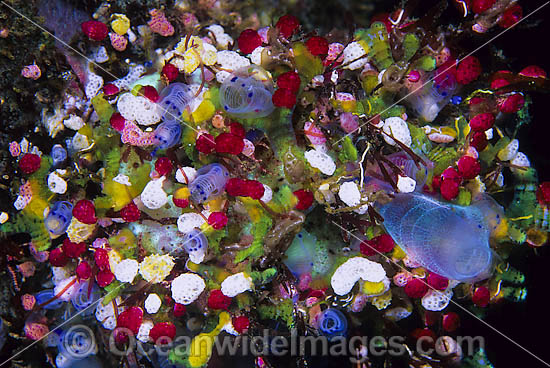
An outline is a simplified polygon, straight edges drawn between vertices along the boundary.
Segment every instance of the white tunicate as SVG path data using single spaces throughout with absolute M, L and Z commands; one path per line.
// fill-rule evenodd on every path
M 221 290 L 224 295 L 230 297 L 234 297 L 248 290 L 252 290 L 253 284 L 251 277 L 242 272 L 236 274 L 229 276 L 221 283 Z
M 88 74 L 87 81 L 85 87 L 85 92 L 87 99 L 91 99 L 97 95 L 97 94 L 103 86 L 104 81 L 102 77 L 96 74 L 89 72 Z
M 325 153 L 318 150 L 310 150 L 305 152 L 305 157 L 308 162 L 311 166 L 320 170 L 323 174 L 328 175 L 332 175 L 336 169 L 336 165 L 334 161 L 330 156 Z
M 397 145 L 394 139 L 389 136 L 391 136 L 399 141 L 408 147 L 410 147 L 412 143 L 412 139 L 410 133 L 407 123 L 399 117 L 390 117 L 384 121 L 383 131 L 387 134 L 383 134 L 384 139 L 388 144 L 393 145 Z
M 196 178 L 197 174 L 197 170 L 192 167 L 182 167 L 176 171 L 175 178 L 179 183 L 188 184 L 194 180 Z
M 95 52 L 93 56 L 94 56 L 94 61 L 101 64 L 109 60 L 109 56 L 105 47 L 104 46 L 100 46 Z
M 130 66 L 128 73 L 125 77 L 114 81 L 113 84 L 121 90 L 123 89 L 130 90 L 131 84 L 138 80 L 146 71 L 145 67 L 141 65 Z
M 429 311 L 441 311 L 447 307 L 453 295 L 451 288 L 443 292 L 431 289 L 421 298 L 421 303 L 424 308 Z
M 142 202 L 147 208 L 152 209 L 158 209 L 165 205 L 168 201 L 168 197 L 162 188 L 165 178 L 164 176 L 158 179 L 152 180 L 145 186 L 142 192 L 140 197 Z
M 509 161 L 514 159 L 518 153 L 519 151 L 519 140 L 515 139 L 513 139 L 505 148 L 501 149 L 498 153 L 498 158 L 503 161 Z
M 66 127 L 73 130 L 78 130 L 82 128 L 85 124 L 82 118 L 79 116 L 72 114 L 67 118 L 63 121 L 63 122 L 65 126 Z
M 66 192 L 67 188 L 67 182 L 54 171 L 55 172 L 51 172 L 48 176 L 47 183 L 49 190 L 53 193 L 59 194 L 63 194 Z
M 161 117 L 158 111 L 157 104 L 142 96 L 135 96 L 131 93 L 124 93 L 119 98 L 117 102 L 117 108 L 119 112 L 126 120 L 135 121 L 139 124 L 147 126 L 156 124 L 160 121 Z
M 195 228 L 199 228 L 206 222 L 203 217 L 196 213 L 189 212 L 181 215 L 177 221 L 178 230 L 184 234 L 188 233 Z
M 367 54 L 364 48 L 357 42 L 352 42 L 347 45 L 343 51 L 343 64 L 346 65 L 345 69 L 355 70 L 360 68 L 364 66 L 367 62 Z
M 381 264 L 374 262 L 362 257 L 354 257 L 349 259 L 336 269 L 331 278 L 331 285 L 335 293 L 340 296 L 348 294 L 352 289 L 356 282 L 360 280 L 372 282 L 382 282 L 386 276 L 386 273 Z
M 361 194 L 356 183 L 352 182 L 345 182 L 340 186 L 338 194 L 340 198 L 347 206 L 351 207 L 355 206 L 359 204 L 361 199 Z
M 139 267 L 139 263 L 135 260 L 129 259 L 125 259 L 116 264 L 114 268 L 114 275 L 118 281 L 123 282 L 131 283 L 134 279 L 138 272 Z
M 147 312 L 147 313 L 152 314 L 157 313 L 160 308 L 162 304 L 162 302 L 160 298 L 157 294 L 153 293 L 148 295 L 148 296 L 144 302 L 144 306 Z
M 400 192 L 405 193 L 409 193 L 414 191 L 416 187 L 416 181 L 413 179 L 407 176 L 403 176 L 399 175 L 398 177 L 397 184 L 397 188 Z
M 187 305 L 191 303 L 197 299 L 204 290 L 206 286 L 205 282 L 199 275 L 191 273 L 184 273 L 177 277 L 172 281 L 171 286 L 172 297 L 175 302 L 182 304 Z

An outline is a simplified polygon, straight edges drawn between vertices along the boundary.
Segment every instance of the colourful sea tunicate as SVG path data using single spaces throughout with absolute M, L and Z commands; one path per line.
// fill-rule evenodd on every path
M 163 89 L 160 94 L 159 97 L 158 107 L 161 111 L 162 118 L 165 120 L 175 120 L 179 119 L 184 111 L 194 98 L 194 92 L 188 85 L 181 83 L 172 83 Z
M 196 177 L 189 185 L 191 197 L 192 200 L 197 203 L 202 203 L 213 197 L 221 194 L 229 178 L 229 173 L 223 165 L 217 164 L 212 164 L 201 167 L 197 172 Z
M 44 223 L 49 232 L 54 235 L 60 235 L 65 232 L 68 228 L 72 218 L 72 214 L 73 206 L 70 202 L 64 201 L 55 202 L 50 209 L 48 214 L 44 221 Z
M 242 118 L 251 117 L 263 117 L 269 115 L 274 109 L 272 101 L 272 94 L 262 83 L 251 76 L 246 78 L 237 76 L 233 76 L 223 83 L 220 89 L 220 103 L 226 112 L 233 116 Z

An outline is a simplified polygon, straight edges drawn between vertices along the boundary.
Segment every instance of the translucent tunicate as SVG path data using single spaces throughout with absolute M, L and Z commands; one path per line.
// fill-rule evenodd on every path
M 98 288 L 94 283 L 91 289 L 89 287 L 89 282 L 82 282 L 79 286 L 77 291 L 72 294 L 71 301 L 73 305 L 77 311 L 81 311 L 87 308 L 95 302 L 100 298 L 100 292 Z M 90 314 L 95 312 L 94 308 L 89 308 L 88 310 Z
M 319 328 L 320 332 L 325 336 L 331 339 L 338 336 L 345 336 L 347 331 L 348 324 L 347 320 L 345 316 L 340 310 L 333 308 L 329 308 L 322 312 L 320 317 Z
M 54 290 L 52 289 L 47 289 L 41 291 L 34 295 L 36 300 L 36 305 L 40 305 L 52 299 L 55 295 Z M 63 300 L 60 299 L 56 299 L 44 306 L 42 308 L 52 310 L 60 308 L 64 304 Z
M 216 163 L 205 166 L 198 170 L 196 178 L 189 185 L 192 201 L 196 203 L 202 203 L 215 196 L 219 195 L 224 189 L 229 177 L 229 173 L 225 167 L 219 164 Z
M 62 333 L 59 339 L 58 346 L 59 354 L 68 359 L 63 359 L 64 364 L 61 366 L 68 367 L 72 366 L 71 361 L 78 361 L 96 353 L 97 351 L 97 346 L 93 332 L 90 328 L 84 325 L 74 325 Z
M 59 144 L 57 144 L 52 147 L 51 153 L 52 161 L 52 165 L 55 166 L 62 164 L 67 158 L 67 152 L 65 148 Z
M 207 249 L 208 245 L 208 241 L 205 235 L 201 231 L 197 229 L 192 229 L 189 233 L 185 234 L 183 246 L 189 255 L 192 262 L 197 264 L 203 262 Z
M 162 90 L 159 99 L 158 105 L 160 109 L 163 120 L 169 120 L 178 119 L 182 114 L 194 97 L 194 92 L 190 86 L 182 83 L 172 83 Z
M 56 235 L 60 235 L 64 233 L 67 229 L 71 221 L 72 217 L 72 211 L 73 207 L 71 203 L 66 201 L 59 201 L 54 203 L 44 221 L 45 226 L 51 234 Z
M 414 111 L 426 122 L 432 122 L 443 108 L 448 104 L 453 94 L 457 89 L 457 85 L 455 77 L 449 73 L 446 74 L 432 82 L 427 84 L 410 95 L 407 99 Z
M 298 276 L 306 273 L 310 273 L 314 277 L 318 275 L 322 275 L 326 273 L 330 267 L 332 259 L 330 258 L 328 250 L 324 243 L 318 242 L 316 237 L 305 230 L 301 230 L 296 236 L 291 244 L 285 253 L 286 259 L 285 257 L 284 263 L 294 275 Z
M 180 123 L 175 120 L 169 120 L 162 123 L 155 129 L 154 136 L 154 141 L 157 149 L 166 149 L 174 146 L 179 143 L 181 136 L 181 127 Z
M 443 203 L 424 195 L 417 193 L 397 193 L 392 201 L 385 205 L 377 207 L 384 220 L 385 229 L 410 257 L 432 272 L 448 278 L 463 281 L 479 280 L 489 276 L 493 258 L 489 243 L 490 234 L 499 224 L 502 218 L 497 204 L 489 198 L 485 198 L 475 204 L 466 207 Z
M 269 77 L 265 77 L 266 73 L 260 68 L 255 66 L 246 68 L 237 72 L 223 84 L 220 89 L 220 102 L 224 110 L 233 116 L 242 118 L 263 117 L 267 116 L 273 112 L 274 108 L 272 101 L 272 91 Z

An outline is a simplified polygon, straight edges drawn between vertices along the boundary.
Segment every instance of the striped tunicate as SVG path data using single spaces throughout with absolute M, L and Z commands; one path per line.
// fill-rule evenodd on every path
M 223 83 L 220 89 L 220 102 L 224 110 L 233 116 L 242 118 L 263 117 L 267 116 L 273 112 L 274 108 L 272 101 L 272 92 L 260 81 L 250 77 L 234 76 Z
M 59 201 L 54 203 L 44 221 L 45 226 L 51 234 L 56 235 L 60 235 L 64 233 L 67 229 L 71 221 L 72 217 L 72 211 L 73 207 L 71 203 L 66 201 Z
M 340 310 L 333 308 L 329 308 L 323 311 L 321 317 L 320 315 L 319 329 L 322 334 L 330 339 L 339 336 L 345 336 L 347 331 L 348 325 L 347 320 L 345 316 Z
M 179 143 L 181 136 L 181 127 L 180 123 L 175 120 L 169 120 L 162 123 L 155 129 L 154 136 L 154 141 L 157 148 L 155 149 L 166 149 L 174 146 Z
M 163 120 L 169 120 L 178 119 L 182 114 L 186 108 L 194 98 L 194 92 L 190 86 L 182 83 L 172 83 L 162 90 L 160 95 L 158 104 Z
M 191 261 L 197 264 L 202 262 L 206 254 L 207 249 L 208 245 L 208 241 L 205 235 L 201 231 L 197 229 L 192 229 L 189 233 L 185 234 L 183 246 L 189 255 Z
M 51 153 L 52 161 L 52 166 L 56 166 L 62 164 L 67 158 L 67 152 L 65 148 L 59 144 L 57 144 L 52 147 Z
M 219 195 L 224 189 L 229 177 L 229 172 L 224 166 L 214 163 L 205 166 L 198 170 L 196 178 L 189 185 L 192 201 L 196 203 L 202 203 L 215 196 Z

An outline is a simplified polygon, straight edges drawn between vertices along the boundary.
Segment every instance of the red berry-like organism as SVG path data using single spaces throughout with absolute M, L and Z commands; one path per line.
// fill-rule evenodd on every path
M 205 154 L 209 154 L 213 152 L 216 145 L 214 137 L 211 134 L 207 133 L 203 133 L 198 136 L 198 137 L 195 143 L 196 149 L 201 153 Z
M 479 174 L 481 170 L 480 163 L 474 158 L 470 156 L 464 156 L 459 159 L 457 164 L 458 170 L 461 176 L 465 179 L 471 179 L 475 178 Z
M 212 226 L 214 229 L 219 230 L 223 228 L 227 225 L 228 219 L 224 212 L 213 212 L 209 215 L 208 220 L 208 224 Z
M 293 93 L 297 93 L 300 87 L 301 80 L 297 72 L 292 71 L 288 71 L 280 75 L 277 79 L 277 86 L 282 89 L 287 89 L 293 92 Z
M 159 99 L 159 95 L 156 89 L 152 86 L 146 85 L 147 86 L 143 86 L 141 90 L 141 94 L 146 98 L 153 102 L 157 103 Z
M 254 180 L 247 180 L 245 184 L 245 195 L 253 199 L 259 200 L 263 197 L 265 190 L 265 188 L 261 182 Z
M 84 34 L 90 39 L 94 41 L 101 41 L 107 37 L 108 33 L 108 29 L 107 25 L 99 21 L 91 20 L 81 24 L 81 28 Z
M 181 317 L 186 313 L 186 309 L 185 305 L 179 303 L 175 303 L 173 309 L 173 313 L 175 317 Z
M 103 86 L 103 92 L 105 96 L 112 96 L 118 94 L 120 90 L 115 84 L 111 83 L 108 83 Z
M 547 181 L 540 184 L 537 191 L 537 199 L 540 205 L 542 206 L 546 206 L 550 205 L 550 182 Z
M 522 94 L 518 93 L 514 93 L 508 97 L 498 105 L 500 111 L 504 113 L 515 113 L 519 111 L 524 105 L 525 101 L 525 99 Z
M 250 323 L 248 317 L 244 316 L 233 317 L 232 322 L 233 327 L 238 333 L 242 333 L 245 332 L 249 327 Z
M 457 313 L 453 312 L 449 312 L 449 313 L 444 314 L 442 318 L 442 326 L 444 330 L 448 332 L 452 332 L 456 330 L 459 327 L 460 323 L 460 319 Z
M 176 328 L 174 324 L 170 322 L 161 322 L 156 324 L 155 324 L 149 333 L 149 337 L 156 343 L 161 344 L 165 344 L 171 342 L 174 338 L 176 334 Z
M 172 163 L 168 157 L 160 157 L 155 163 L 155 171 L 161 176 L 165 176 L 169 175 L 172 171 L 173 167 Z
M 296 103 L 296 94 L 289 89 L 283 88 L 278 88 L 274 93 L 272 97 L 272 101 L 275 106 L 280 107 L 285 107 L 289 109 L 292 109 Z
M 472 82 L 478 78 L 482 70 L 481 65 L 478 59 L 474 56 L 470 55 L 463 59 L 460 63 L 457 68 L 456 75 L 457 82 L 464 85 L 468 84 Z
M 498 22 L 499 25 L 504 28 L 509 28 L 518 22 L 523 18 L 523 11 L 521 6 L 516 4 L 509 8 L 499 17 Z
M 438 275 L 434 273 L 430 273 L 427 277 L 426 281 L 428 285 L 437 290 L 443 291 L 444 290 L 448 287 L 449 281 L 448 279 L 442 276 Z
M 229 154 L 237 155 L 241 153 L 244 147 L 244 142 L 242 137 L 239 137 L 230 133 L 220 133 L 215 139 L 215 149 L 217 153 L 231 153 Z
M 110 269 L 108 251 L 104 249 L 100 248 L 101 249 L 96 249 L 94 256 L 94 260 L 97 267 L 101 270 L 107 269 L 108 270 Z
M 256 30 L 250 29 L 246 29 L 240 34 L 237 40 L 240 49 L 243 54 L 249 54 L 262 44 L 262 40 L 260 36 Z
M 286 15 L 281 17 L 278 21 L 275 26 L 283 37 L 288 39 L 288 38 L 293 35 L 298 28 L 300 24 L 297 18 L 291 15 Z
M 306 42 L 306 46 L 311 54 L 315 56 L 322 56 L 328 54 L 329 44 L 328 42 L 324 37 L 314 36 L 307 40 Z
M 80 200 L 74 205 L 72 213 L 75 218 L 79 221 L 85 224 L 94 224 L 97 222 L 97 218 L 95 216 L 95 207 L 92 201 L 85 199 Z
M 122 219 L 127 222 L 134 222 L 139 220 L 141 216 L 141 212 L 137 206 L 134 202 L 131 202 L 121 209 L 120 214 Z
M 96 275 L 96 279 L 98 286 L 103 287 L 105 287 L 112 283 L 115 277 L 113 273 L 108 269 L 101 269 Z
M 240 123 L 236 122 L 232 122 L 229 124 L 230 134 L 231 134 L 240 138 L 245 138 L 246 132 L 244 128 Z
M 77 243 L 70 241 L 71 240 L 67 238 L 63 241 L 62 248 L 64 253 L 67 257 L 72 258 L 77 258 L 85 251 L 87 247 L 85 243 L 81 242 Z
M 179 72 L 178 68 L 174 65 L 170 63 L 168 63 L 163 66 L 161 74 L 170 82 L 174 81 L 178 76 Z
M 311 207 L 313 203 L 314 197 L 312 192 L 304 189 L 300 189 L 292 193 L 298 198 L 298 202 L 295 207 L 295 208 L 299 210 L 306 210 Z
M 221 310 L 228 310 L 229 307 L 231 303 L 232 299 L 223 294 L 221 290 L 217 289 L 215 289 L 210 292 L 210 294 L 208 298 L 208 307 L 212 309 Z
M 57 267 L 63 267 L 68 263 L 69 259 L 65 254 L 61 248 L 55 248 L 49 252 L 49 257 L 48 259 L 51 265 Z
M 473 295 L 472 300 L 475 305 L 479 307 L 485 307 L 488 305 L 490 298 L 490 294 L 489 290 L 485 287 L 483 286 L 479 286 L 481 287 L 476 288 Z
M 411 298 L 421 298 L 426 294 L 428 290 L 428 286 L 425 281 L 417 278 L 412 278 L 412 279 L 408 281 L 404 288 L 405 293 Z
M 126 120 L 124 118 L 120 113 L 116 112 L 111 115 L 110 122 L 111 127 L 121 133 L 124 129 Z
M 497 0 L 473 0 L 473 4 L 472 9 L 474 13 L 478 14 L 483 12 L 493 6 L 496 1 Z
M 31 174 L 35 172 L 40 168 L 41 162 L 41 158 L 38 154 L 27 153 L 20 159 L 19 163 L 19 167 L 21 171 L 25 174 Z
M 481 152 L 487 147 L 488 143 L 487 137 L 485 133 L 486 132 L 474 132 L 471 137 L 470 140 L 470 145 L 475 148 L 478 152 Z
M 77 276 L 81 279 L 86 280 L 90 278 L 92 274 L 92 269 L 90 265 L 85 261 L 81 261 L 83 262 L 80 262 L 75 271 Z
M 491 113 L 483 113 L 477 115 L 470 120 L 469 124 L 471 129 L 476 132 L 482 132 L 487 130 L 491 128 L 493 125 L 495 121 L 495 116 Z

